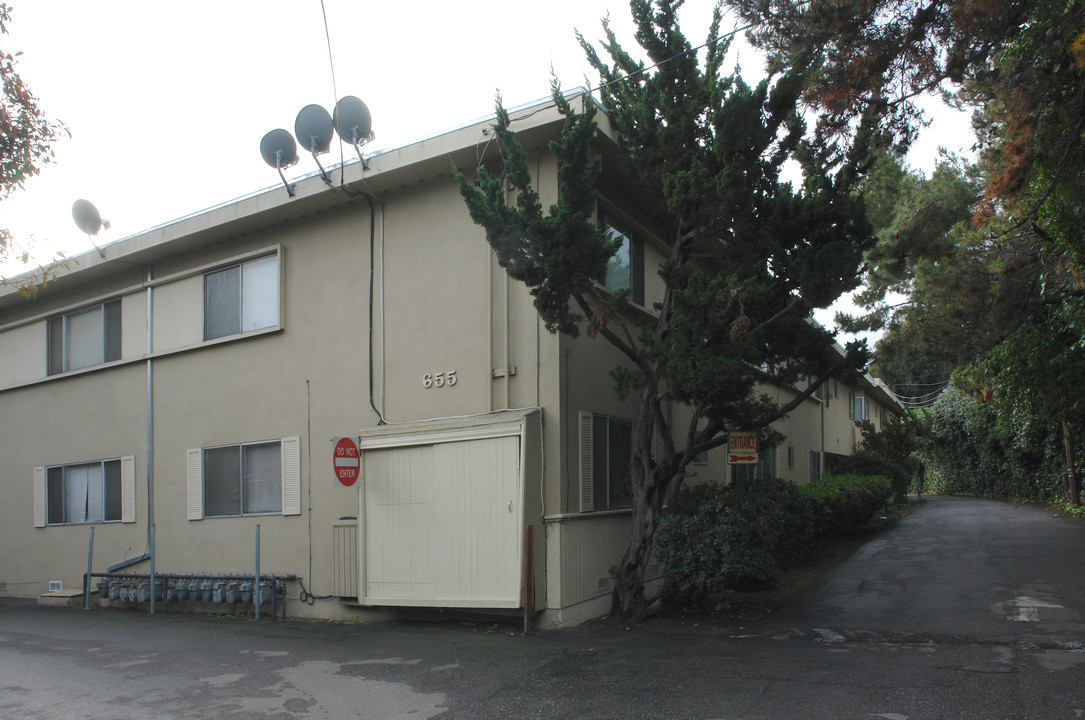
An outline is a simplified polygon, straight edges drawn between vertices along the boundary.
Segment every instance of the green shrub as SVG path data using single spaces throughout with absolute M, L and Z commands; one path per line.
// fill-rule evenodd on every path
M 822 478 L 817 484 L 800 488 L 785 480 L 766 478 L 724 485 L 712 482 L 685 488 L 674 506 L 667 508 L 659 521 L 655 538 L 656 555 L 664 564 L 669 591 L 681 598 L 708 598 L 718 609 L 726 604 L 726 591 L 759 589 L 775 585 L 778 571 L 803 558 L 811 550 L 818 535 L 846 532 L 862 525 L 887 502 L 893 487 L 886 477 L 849 475 Z
M 905 498 L 912 475 L 906 468 L 897 462 L 876 452 L 868 450 L 859 450 L 851 455 L 836 459 L 833 465 L 833 474 L 840 475 L 880 476 L 890 479 L 891 484 L 891 497 L 899 501 Z
M 884 508 L 893 493 L 893 485 L 889 479 L 883 476 L 853 475 L 824 476 L 818 483 L 800 488 L 808 499 L 815 534 L 819 536 L 853 532 L 865 524 L 880 510 Z
M 687 488 L 682 492 L 678 503 L 661 516 L 656 535 L 656 554 L 665 565 L 669 587 L 683 593 L 705 595 L 717 601 L 721 600 L 726 590 L 746 590 L 775 585 L 777 569 L 797 559 L 809 546 L 811 527 L 809 509 L 797 487 L 784 480 L 763 478 L 750 483 L 707 483 Z

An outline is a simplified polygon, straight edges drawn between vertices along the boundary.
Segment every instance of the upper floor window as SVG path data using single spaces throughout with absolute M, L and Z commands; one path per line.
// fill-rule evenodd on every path
M 614 291 L 629 290 L 631 300 L 639 305 L 644 305 L 644 247 L 642 239 L 620 223 L 603 212 L 600 217 L 609 239 L 620 239 L 621 245 L 615 254 L 609 259 L 605 277 L 602 283 L 607 289 Z
M 857 421 L 864 420 L 869 420 L 869 404 L 863 395 L 851 395 L 851 406 L 849 414 L 850 418 Z
M 47 320 L 47 338 L 48 374 L 52 375 L 93 366 L 121 359 L 121 301 L 116 299 L 53 317 Z
M 829 381 L 826 381 L 818 385 L 813 394 L 813 397 L 823 402 L 829 408 L 831 395 Z M 811 376 L 808 380 L 808 386 L 812 384 L 817 380 Z
M 275 326 L 279 321 L 279 263 L 277 255 L 269 255 L 208 273 L 204 277 L 204 339 L 209 340 Z

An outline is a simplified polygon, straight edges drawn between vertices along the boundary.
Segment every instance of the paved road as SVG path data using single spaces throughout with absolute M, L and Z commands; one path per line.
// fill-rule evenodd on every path
M 785 616 L 785 620 L 806 627 L 815 625 L 846 632 L 861 632 L 914 637 L 962 636 L 979 641 L 1031 638 L 1042 644 L 1085 640 L 1085 522 L 1056 515 L 1042 507 L 960 498 L 930 497 L 921 510 L 909 516 L 899 526 L 864 545 Z
M 714 718 L 725 720 L 761 718 L 1008 719 L 1085 718 L 1085 594 L 1085 523 L 1053 518 L 1043 509 L 982 501 L 935 498 L 893 530 L 864 546 L 793 608 L 739 638 L 577 628 L 525 637 L 503 630 L 490 634 L 486 625 L 368 627 L 301 622 L 255 622 L 206 617 L 49 609 L 0 602 L 0 718 Z

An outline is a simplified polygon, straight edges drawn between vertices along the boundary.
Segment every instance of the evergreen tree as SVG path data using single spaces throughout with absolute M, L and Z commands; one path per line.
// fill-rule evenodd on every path
M 1074 400 L 1085 392 L 1076 369 L 1085 340 L 1085 282 L 1085 171 L 1085 4 L 1058 0 L 993 0 L 989 2 L 934 0 L 919 4 L 890 0 L 877 0 L 858 6 L 819 0 L 813 2 L 725 0 L 756 27 L 755 39 L 781 62 L 802 48 L 817 48 L 814 81 L 806 87 L 806 102 L 828 114 L 827 137 L 847 137 L 860 113 L 882 106 L 899 148 L 906 147 L 923 120 L 915 100 L 938 90 L 957 106 L 973 108 L 981 160 L 973 166 L 943 164 L 929 180 L 886 165 L 868 181 L 867 193 L 879 198 L 872 216 L 880 241 L 868 254 L 868 287 L 858 298 L 871 312 L 862 318 L 841 318 L 848 329 L 885 329 L 877 363 L 893 383 L 929 384 L 957 368 L 960 385 L 998 410 L 1001 423 L 1059 428 L 1065 442 L 1070 498 L 1077 501 L 1074 444 L 1081 439 L 1081 412 Z
M 503 178 L 478 169 L 478 188 L 459 173 L 460 187 L 474 221 L 481 225 L 503 268 L 530 288 L 537 309 L 550 332 L 585 333 L 617 347 L 626 361 L 612 372 L 616 392 L 636 402 L 632 454 L 632 526 L 629 541 L 617 566 L 615 610 L 628 618 L 645 616 L 654 600 L 644 594 L 644 575 L 661 509 L 676 498 L 690 461 L 700 453 L 725 444 L 730 430 L 756 430 L 767 436 L 771 425 L 799 405 L 827 378 L 861 369 L 868 358 L 865 346 L 853 343 L 842 356 L 834 347 L 834 335 L 811 321 L 811 314 L 857 286 L 862 253 L 873 241 L 861 198 L 855 191 L 875 139 L 876 113 L 862 117 L 849 144 L 827 147 L 809 132 L 799 107 L 813 56 L 804 53 L 754 87 L 721 68 L 729 43 L 720 37 L 721 11 L 714 14 L 702 63 L 679 27 L 676 12 L 681 0 L 632 1 L 637 40 L 651 65 L 634 60 L 604 21 L 606 61 L 582 36 L 580 41 L 602 82 L 601 103 L 614 130 L 623 172 L 648 195 L 670 252 L 659 271 L 665 290 L 650 315 L 631 307 L 629 291 L 610 293 L 598 283 L 618 246 L 597 223 L 596 186 L 599 170 L 595 103 L 588 96 L 571 103 L 554 83 L 553 99 L 565 119 L 563 133 L 548 147 L 558 161 L 558 201 L 544 211 L 508 114 L 498 102 L 495 132 L 505 151 L 506 166 Z M 763 392 L 763 382 L 796 386 L 808 376 L 816 379 L 790 402 L 780 405 Z M 780 177 L 786 161 L 800 165 L 804 182 L 797 189 Z M 667 403 L 687 405 L 691 421 L 681 427 L 671 424 Z M 506 203 L 505 182 L 515 190 L 515 204 Z

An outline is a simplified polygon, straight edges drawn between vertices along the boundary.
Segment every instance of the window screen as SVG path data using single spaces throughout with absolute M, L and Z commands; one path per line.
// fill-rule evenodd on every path
M 118 299 L 51 318 L 47 321 L 47 368 L 50 375 L 89 367 L 121 359 L 121 301 Z
M 208 274 L 205 278 L 204 337 L 208 340 L 240 333 L 241 311 L 240 298 L 241 276 L 240 265 Z
M 203 466 L 204 478 L 204 517 L 280 512 L 282 508 L 281 457 L 280 442 L 275 442 L 225 446 L 205 449 Z
M 274 326 L 279 322 L 279 267 L 277 255 L 269 255 L 231 267 L 209 273 L 205 276 L 204 299 L 204 339 L 209 340 Z
M 206 449 L 204 455 L 204 501 L 205 515 L 210 516 L 237 515 L 241 514 L 241 486 L 240 482 L 241 464 L 240 446 L 223 447 Z
M 594 487 L 593 492 L 595 509 L 627 507 L 631 504 L 631 455 L 633 422 L 629 420 L 600 415 L 594 415 L 593 420 L 593 475 Z

